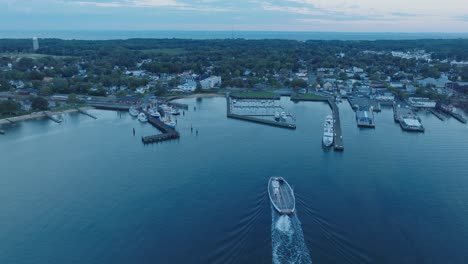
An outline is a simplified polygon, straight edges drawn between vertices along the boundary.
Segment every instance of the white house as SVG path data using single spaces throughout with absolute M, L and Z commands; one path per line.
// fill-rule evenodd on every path
M 192 81 L 189 81 L 181 85 L 178 85 L 177 88 L 185 92 L 191 92 L 195 91 L 196 87 L 196 82 Z
M 220 86 L 222 81 L 220 76 L 212 76 L 200 81 L 200 83 L 203 89 L 211 89 L 217 86 Z

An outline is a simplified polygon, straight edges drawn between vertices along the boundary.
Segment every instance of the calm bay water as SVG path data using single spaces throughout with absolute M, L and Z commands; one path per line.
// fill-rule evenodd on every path
M 203 39 L 226 39 L 233 38 L 256 39 L 286 39 L 303 41 L 308 40 L 400 40 L 423 39 L 443 39 L 468 38 L 468 33 L 409 33 L 387 32 L 305 32 L 271 31 L 180 31 L 134 30 L 130 31 L 122 30 L 24 30 L 20 31 L 0 30 L 0 38 L 30 38 L 34 37 L 45 38 L 77 39 L 86 40 L 99 40 L 118 39 L 141 38 L 156 38 Z
M 0 263 L 270 263 L 277 242 L 275 217 L 271 210 L 266 190 L 267 180 L 271 175 L 282 175 L 293 185 L 297 196 L 297 220 L 292 220 L 291 225 L 297 232 L 302 229 L 305 248 L 293 241 L 295 249 L 307 250 L 315 263 L 466 263 L 468 238 L 468 127 L 452 119 L 443 122 L 430 115 L 419 113 L 427 132 L 423 134 L 404 133 L 393 121 L 391 108 L 376 115 L 377 129 L 361 130 L 356 127 L 352 110 L 347 103 L 340 104 L 345 150 L 342 154 L 321 149 L 322 122 L 330 107 L 322 103 L 292 103 L 283 97 L 282 104 L 297 117 L 297 130 L 293 131 L 226 119 L 224 98 L 205 98 L 180 100 L 190 105 L 190 111 L 178 118 L 178 129 L 181 133 L 181 140 L 145 146 L 140 143 L 140 136 L 156 133 L 150 124 L 141 124 L 126 113 L 96 110 L 97 120 L 78 114 L 65 115 L 62 125 L 45 120 L 30 121 L 3 128 L 8 134 L 0 136 Z M 190 125 L 199 130 L 198 136 L 190 131 Z M 132 136 L 132 128 L 136 128 L 136 136 Z

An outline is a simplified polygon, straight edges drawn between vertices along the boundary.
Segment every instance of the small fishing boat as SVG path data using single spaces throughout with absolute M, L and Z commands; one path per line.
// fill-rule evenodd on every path
M 177 123 L 169 118 L 165 119 L 163 121 L 164 124 L 172 128 L 175 128 Z
M 158 112 L 156 108 L 149 108 L 148 112 L 150 116 L 151 116 L 158 119 L 161 117 L 160 113 Z
M 180 111 L 177 109 L 171 107 L 169 113 L 172 115 L 180 115 Z
M 280 113 L 279 112 L 275 112 L 274 118 L 277 122 L 278 121 L 280 120 Z
M 295 198 L 293 190 L 284 178 L 280 177 L 270 177 L 268 184 L 268 192 L 270 200 L 273 206 L 280 214 L 285 215 L 290 215 L 294 213 L 295 209 Z
M 0 134 L 5 134 L 5 131 L 4 130 L 0 130 Z
M 147 122 L 148 120 L 147 116 L 145 115 L 147 114 L 141 113 L 138 115 L 138 120 L 141 122 Z
M 134 117 L 137 117 L 138 116 L 140 112 L 139 111 L 136 107 L 132 106 L 129 110 L 129 114 Z
M 287 116 L 286 112 L 281 112 L 280 117 L 283 121 L 286 121 L 287 120 Z

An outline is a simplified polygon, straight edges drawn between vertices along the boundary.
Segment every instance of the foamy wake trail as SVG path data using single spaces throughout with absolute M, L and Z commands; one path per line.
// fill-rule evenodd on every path
M 305 242 L 300 222 L 295 213 L 293 216 L 279 215 L 272 207 L 272 258 L 274 264 L 294 263 L 301 264 L 311 264 L 312 262 L 309 252 L 305 243 Z

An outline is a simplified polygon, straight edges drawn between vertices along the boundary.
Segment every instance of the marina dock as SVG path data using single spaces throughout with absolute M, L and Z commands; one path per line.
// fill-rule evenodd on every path
M 147 136 L 142 137 L 142 141 L 144 144 L 155 143 L 164 141 L 169 140 L 176 139 L 180 138 L 180 134 L 174 129 L 166 125 L 160 120 L 151 116 L 145 111 L 143 111 L 147 117 L 148 118 L 148 122 L 151 124 L 160 131 L 162 132 L 162 134 Z
M 97 117 L 91 114 L 86 111 L 83 110 L 79 108 L 77 108 L 77 111 L 82 114 L 86 115 L 94 119 L 97 119 Z
M 231 108 L 232 106 L 231 102 L 231 98 L 228 93 L 226 97 L 227 109 L 227 117 L 229 118 L 241 120 L 256 123 L 283 128 L 292 129 L 296 129 L 296 125 L 291 123 L 265 119 L 259 118 L 256 116 L 268 116 L 270 115 L 259 115 L 255 114 L 249 115 L 245 115 L 235 114 L 231 112 Z M 289 116 L 293 118 L 290 114 Z M 274 116 L 272 115 L 271 115 L 272 118 Z
M 61 123 L 62 121 L 62 120 L 56 117 L 49 112 L 44 112 L 45 116 L 51 120 L 57 123 Z
M 343 151 L 344 149 L 342 133 L 340 119 L 339 113 L 339 109 L 336 103 L 333 99 L 328 99 L 328 101 L 327 101 L 330 106 L 331 107 L 334 121 L 334 143 L 333 141 L 335 151 Z
M 431 108 L 430 110 L 429 108 L 429 112 L 433 114 L 435 116 L 442 121 L 445 121 L 445 117 L 439 112 L 436 110 Z
M 399 123 L 401 127 L 404 131 L 417 132 L 424 132 L 425 130 L 419 118 L 408 105 L 406 105 L 403 103 L 397 104 L 395 103 L 393 107 L 394 113 L 394 120 Z

